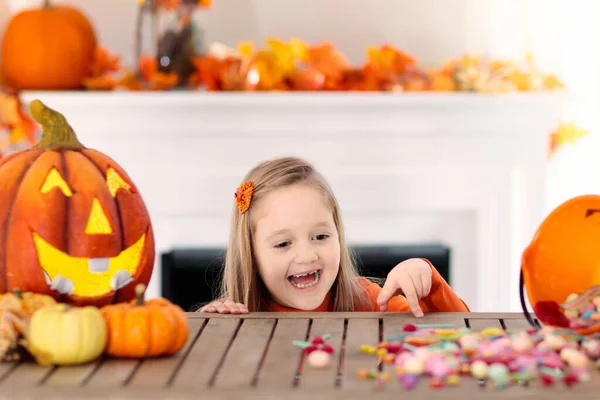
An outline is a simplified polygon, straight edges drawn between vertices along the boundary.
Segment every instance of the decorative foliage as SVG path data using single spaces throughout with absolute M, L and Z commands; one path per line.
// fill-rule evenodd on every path
M 586 130 L 579 127 L 572 121 L 566 123 L 561 123 L 555 132 L 550 133 L 550 156 L 554 155 L 558 148 L 563 145 L 567 143 L 575 144 L 581 138 L 588 135 L 589 131 Z
M 40 132 L 36 124 L 24 109 L 16 93 L 6 91 L 2 91 L 2 87 L 0 84 L 0 156 L 16 151 L 28 148 L 38 140 Z
M 528 55 L 522 64 L 505 60 L 488 60 L 476 55 L 465 55 L 447 62 L 439 68 L 427 69 L 420 67 L 415 57 L 390 45 L 372 46 L 366 50 L 366 60 L 362 65 L 352 66 L 344 55 L 330 41 L 309 45 L 297 37 L 287 41 L 271 38 L 266 40 L 265 48 L 257 48 L 254 42 L 239 42 L 236 50 L 215 42 L 206 54 L 193 56 L 191 60 L 194 68 L 193 74 L 186 80 L 175 72 L 160 72 L 156 58 L 144 53 L 139 60 L 137 74 L 131 70 L 119 68 L 118 56 L 110 55 L 105 48 L 97 52 L 92 74 L 84 82 L 86 87 L 91 90 L 123 89 L 128 90 L 165 90 L 173 88 L 180 84 L 189 89 L 216 91 L 396 91 L 410 92 L 417 91 L 450 91 L 496 93 L 520 91 L 537 91 L 562 89 L 565 85 L 554 75 L 545 75 L 536 68 L 532 56 Z

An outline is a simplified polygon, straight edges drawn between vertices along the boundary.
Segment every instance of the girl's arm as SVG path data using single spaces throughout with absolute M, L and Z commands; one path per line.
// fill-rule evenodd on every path
M 430 293 L 419 301 L 424 312 L 470 312 L 470 310 L 465 302 L 461 299 L 457 295 L 429 260 L 423 259 L 430 265 L 432 272 L 432 281 Z
M 375 283 L 368 283 L 367 291 L 372 304 L 376 310 L 395 312 L 405 312 L 412 311 L 415 316 L 422 316 L 422 312 L 471 312 L 464 301 L 460 299 L 431 263 L 426 259 L 411 259 L 401 263 L 390 272 L 383 289 Z M 396 295 L 403 292 L 404 296 Z

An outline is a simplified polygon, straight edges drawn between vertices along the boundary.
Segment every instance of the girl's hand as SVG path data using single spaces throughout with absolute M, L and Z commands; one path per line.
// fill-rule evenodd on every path
M 200 309 L 200 312 L 204 312 L 226 314 L 244 314 L 249 312 L 247 307 L 243 304 L 234 302 L 230 299 L 220 299 L 212 302 L 206 305 Z
M 432 279 L 432 271 L 430 266 L 425 260 L 415 258 L 406 260 L 399 264 L 391 270 L 383 287 L 378 297 L 377 302 L 380 307 L 380 311 L 385 312 L 390 299 L 398 294 L 403 293 L 407 300 L 412 313 L 417 317 L 422 317 L 423 313 L 419 304 L 419 300 L 428 295 L 431 289 Z

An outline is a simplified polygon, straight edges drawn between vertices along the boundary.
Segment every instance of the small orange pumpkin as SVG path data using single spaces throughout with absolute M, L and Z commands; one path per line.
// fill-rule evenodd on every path
M 40 8 L 28 9 L 18 13 L 10 19 L 6 27 L 2 44 L 1 74 L 7 84 L 17 90 L 67 90 L 80 88 L 91 67 L 97 43 L 95 31 L 89 19 L 80 11 L 72 6 L 51 4 L 50 0 L 44 0 L 44 5 Z
M 136 300 L 132 302 L 113 304 L 102 307 L 101 311 L 107 323 L 108 329 L 108 342 L 105 352 L 111 356 L 122 358 L 131 358 L 154 357 L 173 354 L 181 350 L 186 343 L 189 336 L 189 328 L 187 318 L 183 310 L 178 306 L 163 298 L 158 298 L 144 301 L 145 285 L 139 283 L 136 287 Z

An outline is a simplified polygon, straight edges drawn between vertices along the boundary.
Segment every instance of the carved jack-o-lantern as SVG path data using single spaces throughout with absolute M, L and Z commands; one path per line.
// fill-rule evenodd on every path
M 72 128 L 61 114 L 34 100 L 30 106 L 32 116 L 43 128 L 42 139 L 31 149 L 11 154 L 0 161 L 0 293 L 15 289 L 50 294 L 58 300 L 78 305 L 102 305 L 135 299 L 135 284 L 148 284 L 152 272 L 155 254 L 153 232 L 149 215 L 139 192 L 124 170 L 112 159 L 96 150 L 85 148 L 78 140 Z

